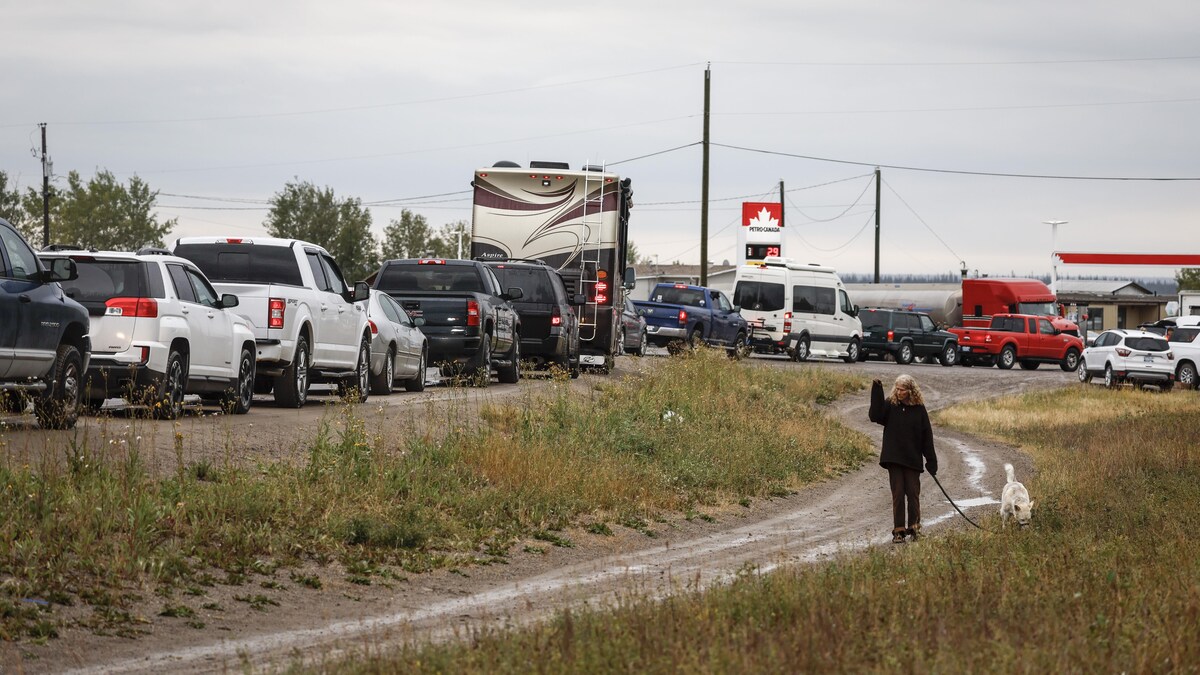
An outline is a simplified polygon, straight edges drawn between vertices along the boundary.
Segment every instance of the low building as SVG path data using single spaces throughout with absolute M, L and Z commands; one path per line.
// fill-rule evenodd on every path
M 1130 280 L 1095 280 L 1057 279 L 1057 299 L 1066 309 L 1068 317 L 1078 322 L 1082 318 L 1088 331 L 1095 333 L 1113 328 L 1135 328 L 1141 324 L 1154 322 L 1167 316 L 1166 305 L 1176 299 L 1171 296 L 1159 295 Z
M 636 266 L 637 285 L 629 296 L 636 300 L 647 300 L 652 289 L 659 283 L 684 283 L 698 286 L 700 277 L 700 265 L 659 265 L 648 264 Z M 709 265 L 707 276 L 707 286 L 722 291 L 732 298 L 736 265 Z

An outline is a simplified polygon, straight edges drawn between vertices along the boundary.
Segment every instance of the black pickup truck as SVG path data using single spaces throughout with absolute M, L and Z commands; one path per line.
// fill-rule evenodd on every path
M 51 269 L 45 269 L 36 255 L 11 224 L 0 218 L 0 414 L 21 414 L 32 400 L 39 424 L 44 428 L 63 429 L 75 426 L 81 402 L 82 382 L 90 352 L 88 311 L 66 295 L 58 282 L 75 279 L 78 275 L 74 261 L 65 258 L 53 261 Z
M 426 321 L 421 329 L 428 339 L 430 364 L 440 365 L 444 375 L 456 375 L 464 371 L 478 373 L 477 384 L 485 387 L 494 368 L 501 383 L 516 383 L 520 376 L 520 319 L 510 302 L 523 296 L 520 288 L 503 289 L 491 269 L 478 261 L 447 259 L 402 259 L 385 261 L 371 281 L 373 288 L 393 296 L 413 319 L 420 317 Z

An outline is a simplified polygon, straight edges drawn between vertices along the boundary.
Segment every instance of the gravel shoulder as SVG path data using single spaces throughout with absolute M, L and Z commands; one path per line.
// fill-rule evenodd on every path
M 890 543 L 890 501 L 885 472 L 872 461 L 860 469 L 785 497 L 729 508 L 712 522 L 679 518 L 652 524 L 656 537 L 615 525 L 610 538 L 576 530 L 569 534 L 575 548 L 549 548 L 545 554 L 525 553 L 517 545 L 506 564 L 412 576 L 389 586 L 355 586 L 324 569 L 325 588 L 315 592 L 287 582 L 285 591 L 216 586 L 204 601 L 219 604 L 225 611 L 203 613 L 204 629 L 188 628 L 182 619 L 156 617 L 162 598 L 145 601 L 146 633 L 134 640 L 99 636 L 73 628 L 47 646 L 0 644 L 0 669 L 9 672 L 209 672 L 233 669 L 285 667 L 299 659 L 318 661 L 370 646 L 459 636 L 490 627 L 509 626 L 539 620 L 566 606 L 601 606 L 629 593 L 651 596 L 718 583 L 752 568 L 765 572 L 778 566 L 811 562 Z M 916 377 L 932 410 L 963 401 L 1070 385 L 1075 377 L 1057 370 L 1013 371 L 868 362 L 850 366 L 834 362 L 798 364 L 767 358 L 753 358 L 747 367 L 778 368 L 853 368 L 865 377 L 879 377 L 887 383 L 902 371 Z M 1035 467 L 1016 449 L 935 427 L 940 464 L 939 479 L 960 506 L 982 514 L 995 507 L 1004 481 L 1002 463 L 1013 462 L 1019 476 L 1031 476 Z M 321 419 L 319 411 L 258 410 L 232 422 L 223 441 L 207 452 L 233 454 L 262 461 L 286 457 Z M 926 532 L 935 536 L 940 529 L 967 526 L 926 475 L 922 503 Z M 829 413 L 879 444 L 882 428 L 867 421 L 867 389 L 830 405 Z M 459 405 L 436 389 L 405 405 L 388 400 L 378 414 L 386 419 L 396 415 L 415 421 L 444 405 Z M 527 385 L 466 393 L 468 401 L 520 395 L 550 383 L 532 381 Z M 262 591 L 281 602 L 266 612 L 254 612 L 231 596 Z M 620 359 L 615 378 L 653 367 L 655 359 Z M 587 375 L 569 386 L 594 387 L 596 380 Z M 163 458 L 165 471 L 174 465 L 174 453 Z

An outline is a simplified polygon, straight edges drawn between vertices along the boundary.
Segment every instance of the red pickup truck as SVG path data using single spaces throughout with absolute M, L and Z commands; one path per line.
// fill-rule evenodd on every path
M 1056 328 L 1049 317 L 1019 314 L 997 314 L 992 317 L 990 328 L 949 328 L 948 330 L 958 336 L 960 363 L 965 366 L 980 365 L 990 366 L 995 365 L 1002 369 L 1010 369 L 1016 364 L 1027 370 L 1035 369 L 1042 363 L 1057 363 L 1063 371 L 1074 371 L 1078 367 L 1079 357 L 1085 346 L 1080 338 Z

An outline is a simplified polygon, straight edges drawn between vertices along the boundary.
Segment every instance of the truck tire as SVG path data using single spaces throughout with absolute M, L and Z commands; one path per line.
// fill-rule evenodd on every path
M 860 347 L 858 339 L 856 338 L 849 343 L 847 351 L 847 355 L 842 360 L 847 363 L 854 363 L 860 360 Z
M 1197 370 L 1195 365 L 1190 362 L 1184 362 L 1178 367 L 1176 378 L 1181 387 L 1185 389 L 1195 389 L 1197 386 Z
M 361 343 L 356 363 L 354 375 L 338 381 L 337 391 L 340 397 L 352 403 L 363 403 L 368 400 L 370 389 L 370 345 L 369 338 L 364 338 Z
M 248 413 L 252 404 L 255 384 L 256 357 L 254 351 L 248 347 L 243 347 L 239 359 L 239 372 L 235 387 L 224 394 L 222 398 L 222 407 L 225 412 L 239 415 Z
M 1079 352 L 1073 348 L 1069 348 L 1060 363 L 1061 370 L 1065 372 L 1071 372 L 1077 369 L 1079 362 Z
M 895 356 L 896 363 L 902 365 L 909 365 L 913 360 L 913 351 L 912 344 L 907 341 L 901 342 L 901 344 Z
M 947 367 L 955 365 L 958 360 L 958 353 L 957 346 L 953 343 L 948 343 L 943 348 L 939 354 L 938 359 L 941 365 Z
M 1017 359 L 1016 349 L 1011 344 L 1003 347 L 996 362 L 997 367 L 1004 370 L 1011 370 L 1016 363 Z
M 1040 362 L 1029 360 L 1021 360 L 1019 365 L 1021 369 L 1026 370 L 1035 370 L 1039 368 Z
M 514 336 L 513 344 L 508 357 L 510 362 L 509 365 L 498 368 L 498 382 L 506 384 L 514 384 L 520 381 L 520 359 L 519 336 Z
M 405 390 L 409 392 L 420 392 L 424 390 L 425 386 L 426 373 L 428 362 L 427 350 L 422 350 L 419 361 L 416 375 L 412 378 L 404 381 Z
M 808 360 L 811 354 L 810 351 L 810 340 L 808 336 L 804 335 L 798 341 L 792 355 L 795 362 L 804 362 Z
M 371 374 L 370 390 L 372 394 L 379 395 L 390 395 L 394 381 L 396 349 L 392 346 L 389 346 L 381 372 L 377 375 Z
M 286 408 L 302 408 L 306 402 L 309 384 L 308 370 L 309 366 L 309 347 L 306 335 L 302 334 L 298 337 L 292 362 L 276 380 L 274 387 L 274 399 L 277 405 Z
M 689 351 L 693 352 L 700 348 L 704 343 L 704 333 L 702 324 L 697 324 L 695 328 L 692 330 L 687 339 L 687 347 Z
M 79 416 L 82 388 L 82 358 L 77 348 L 69 344 L 63 344 L 58 347 L 51 377 L 50 387 L 42 395 L 34 400 L 36 416 L 41 427 L 45 429 L 69 429 L 74 427 Z
M 487 388 L 490 383 L 492 362 L 491 357 L 491 333 L 485 333 L 482 339 L 476 361 L 476 368 L 472 376 L 474 386 L 481 388 Z
M 155 419 L 164 420 L 174 420 L 179 418 L 182 413 L 183 399 L 186 391 L 187 375 L 186 360 L 178 350 L 172 349 L 169 354 L 165 371 L 157 389 L 147 403 L 151 406 L 150 412 Z

